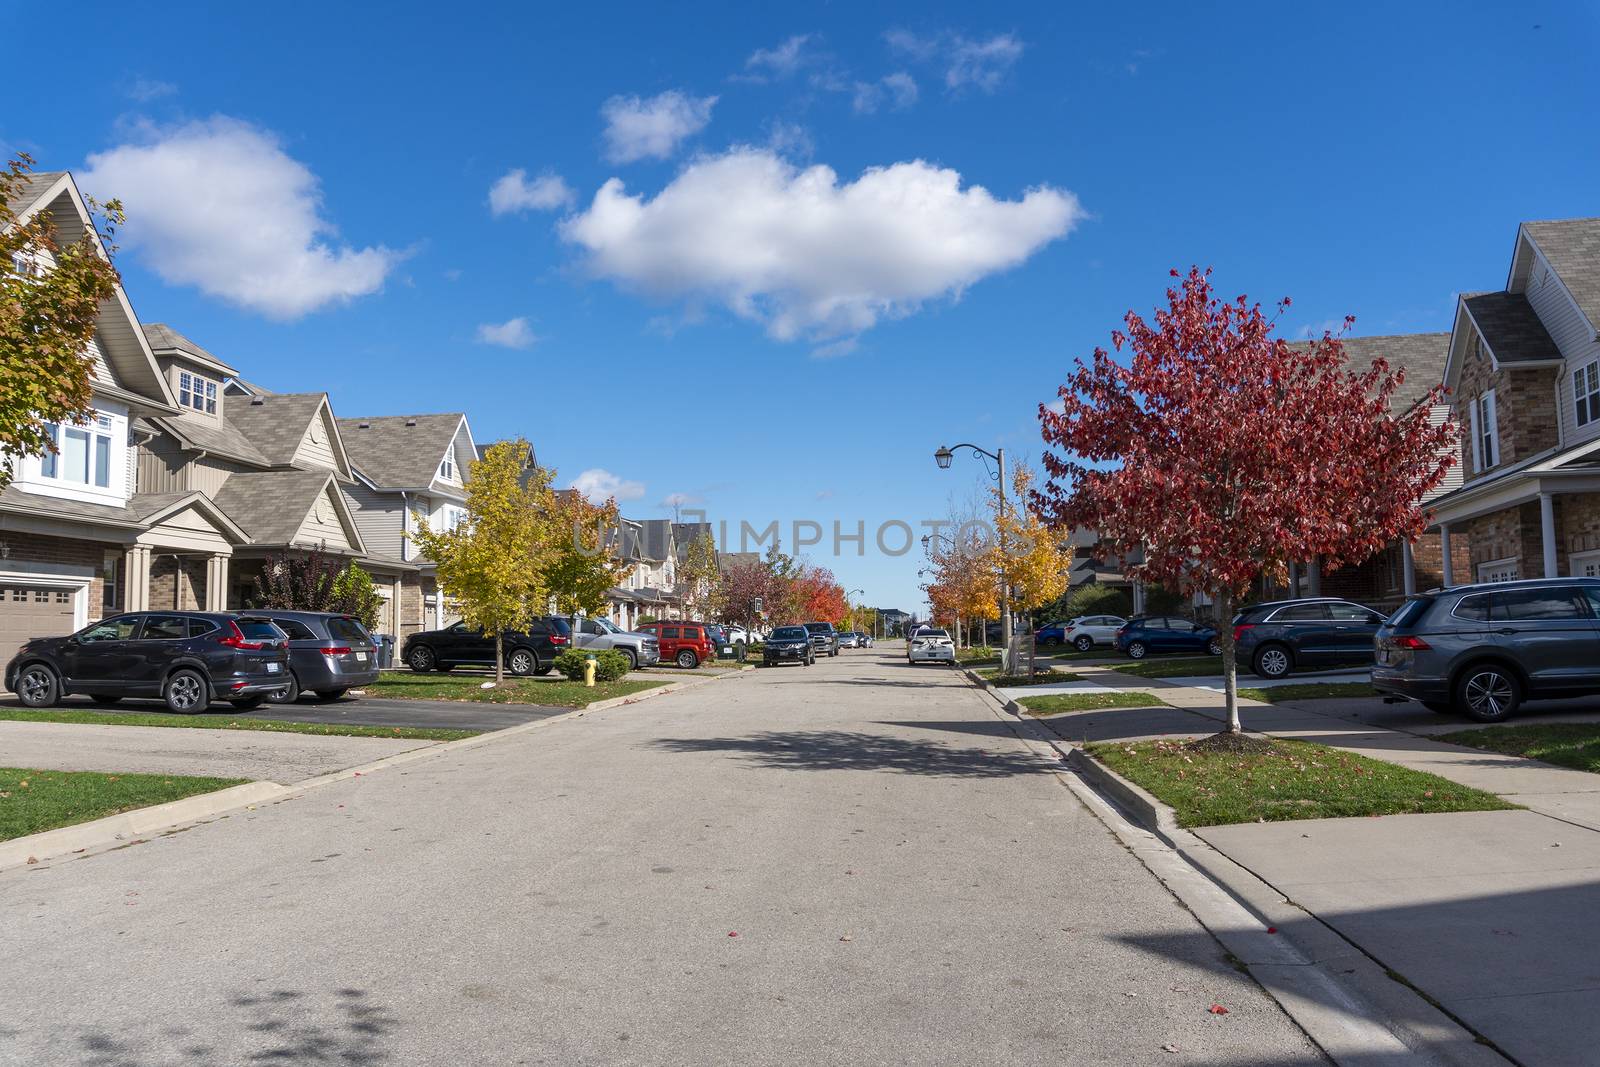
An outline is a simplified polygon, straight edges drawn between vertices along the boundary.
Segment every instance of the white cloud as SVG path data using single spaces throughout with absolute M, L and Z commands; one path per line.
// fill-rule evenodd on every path
M 501 324 L 481 324 L 477 327 L 476 338 L 479 343 L 517 349 L 528 349 L 538 340 L 531 330 L 527 317 L 515 317 Z
M 857 82 L 854 87 L 853 106 L 857 113 L 868 114 L 876 112 L 886 99 L 894 110 L 905 110 L 915 104 L 919 94 L 917 82 L 906 72 L 895 72 L 875 82 Z
M 801 159 L 808 159 L 814 154 L 815 146 L 808 130 L 800 124 L 775 121 L 769 125 L 767 144 L 774 152 L 787 157 Z
M 575 200 L 575 193 L 559 175 L 546 173 L 528 182 L 525 170 L 518 168 L 510 171 L 494 182 L 490 189 L 489 200 L 492 213 L 497 216 L 513 212 L 524 212 L 530 210 L 548 211 L 570 207 Z
M 811 353 L 812 358 L 821 359 L 828 359 L 839 358 L 853 353 L 858 348 L 858 340 L 854 337 L 845 337 L 835 341 L 815 347 Z
M 124 87 L 125 94 L 133 100 L 143 103 L 176 94 L 178 90 L 176 84 L 156 79 L 139 77 Z
M 854 181 L 841 184 L 833 169 L 821 165 L 800 169 L 767 149 L 735 148 L 723 155 L 695 160 L 653 198 L 629 195 L 616 177 L 603 185 L 588 208 L 560 223 L 562 237 L 585 250 L 591 271 L 657 298 L 718 301 L 745 318 L 761 323 L 773 338 L 825 341 L 860 333 L 883 316 L 904 316 L 932 298 L 959 296 L 965 288 L 991 274 L 1021 264 L 1044 245 L 1067 234 L 1084 214 L 1073 194 L 1046 185 L 1030 189 L 1018 200 L 999 200 L 981 186 L 962 187 L 960 173 L 918 160 L 869 169 Z
M 601 113 L 607 124 L 604 132 L 607 159 L 614 163 L 626 163 L 645 158 L 665 159 L 672 155 L 681 141 L 705 128 L 709 123 L 716 96 L 698 98 L 688 96 L 676 90 L 670 90 L 650 98 L 614 96 L 602 106 Z
M 613 497 L 620 502 L 641 498 L 646 491 L 643 483 L 624 479 L 604 469 L 592 468 L 583 471 L 572 480 L 569 487 L 576 490 L 592 502 L 601 503 Z
M 1044 407 L 1048 410 L 1057 414 L 1064 414 L 1065 408 L 1065 401 L 1059 396 L 1045 403 Z
M 330 304 L 377 292 L 403 255 L 380 245 L 358 249 L 332 240 L 337 229 L 321 215 L 320 182 L 309 168 L 284 153 L 276 135 L 238 120 L 220 116 L 171 128 L 146 127 L 143 142 L 124 144 L 90 156 L 81 183 L 101 199 L 119 197 L 127 208 L 128 222 L 120 234 L 168 284 L 193 285 L 212 296 L 276 319 L 294 319 Z
M 942 66 L 946 88 L 957 90 L 970 86 L 991 93 L 997 90 L 1024 51 L 1024 43 L 1013 33 L 997 34 L 986 39 L 976 40 L 949 31 L 924 37 L 905 30 L 890 30 L 884 37 L 892 49 L 920 62 Z
M 703 504 L 705 500 L 703 496 L 688 493 L 676 492 L 668 495 L 662 499 L 659 506 L 665 508 L 678 508 Z
M 806 47 L 815 37 L 810 34 L 796 34 L 772 49 L 758 49 L 746 59 L 745 69 L 758 77 L 786 78 L 797 72 L 810 58 Z

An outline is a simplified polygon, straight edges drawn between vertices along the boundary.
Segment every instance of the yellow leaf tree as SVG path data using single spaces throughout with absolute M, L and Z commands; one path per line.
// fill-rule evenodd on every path
M 1027 504 L 1030 499 L 1032 476 L 1026 467 L 1018 466 L 1013 477 L 1012 502 L 997 520 L 999 534 L 997 549 L 999 567 L 1013 598 L 1012 610 L 1028 612 L 1050 603 L 1065 591 L 1070 579 L 1071 555 L 1062 549 L 1057 537 L 1043 521 Z
M 526 472 L 522 460 L 530 446 L 520 439 L 491 445 L 483 458 L 470 464 L 465 521 L 450 530 L 434 533 L 425 524 L 414 536 L 420 548 L 437 566 L 439 582 L 466 623 L 495 635 L 495 679 L 498 684 L 504 679 L 503 632 L 525 626 L 532 617 L 541 613 L 546 596 L 543 565 L 557 547 L 560 532 L 555 529 L 549 472 L 538 469 Z
M 576 491 L 569 490 L 551 494 L 552 517 L 558 541 L 544 564 L 544 580 L 548 595 L 555 598 L 558 614 L 571 615 L 581 609 L 591 615 L 604 614 L 608 591 L 620 581 L 631 565 L 610 553 L 606 537 L 619 523 L 619 511 L 614 498 L 596 506 Z M 550 472 L 546 479 L 547 485 L 554 472 Z

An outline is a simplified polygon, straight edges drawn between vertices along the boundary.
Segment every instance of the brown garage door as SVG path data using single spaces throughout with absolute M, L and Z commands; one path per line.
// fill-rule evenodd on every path
M 33 637 L 66 635 L 74 630 L 73 589 L 8 585 L 0 580 L 0 665 L 8 662 L 23 643 Z

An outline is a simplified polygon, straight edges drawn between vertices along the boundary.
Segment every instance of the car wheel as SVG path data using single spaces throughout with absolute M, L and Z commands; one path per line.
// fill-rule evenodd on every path
M 630 649 L 621 649 L 622 653 L 626 659 L 628 664 L 628 671 L 634 671 L 638 669 L 638 661 L 636 653 Z
M 240 710 L 254 710 L 267 701 L 267 694 L 257 694 L 255 695 L 228 701 L 234 708 Z
M 204 711 L 209 702 L 209 687 L 205 678 L 191 670 L 179 670 L 170 675 L 163 686 L 162 696 L 169 710 L 180 714 Z
M 419 673 L 425 673 L 435 669 L 438 664 L 433 650 L 426 646 L 417 646 L 407 656 L 406 662 L 412 671 Z
M 539 665 L 537 656 L 532 650 L 524 648 L 518 648 L 513 650 L 506 663 L 508 669 L 513 676 L 524 677 L 535 673 Z
M 1257 652 L 1252 664 L 1252 670 L 1259 678 L 1276 679 L 1286 676 L 1293 668 L 1292 656 L 1288 649 L 1278 645 L 1268 645 Z
M 333 702 L 339 700 L 347 693 L 347 689 L 330 689 L 315 692 L 318 699 L 325 702 Z
M 1207 644 L 1207 653 L 1212 656 L 1218 656 L 1222 655 L 1222 648 L 1219 640 L 1213 639 Z
M 1085 635 L 1081 635 L 1072 642 L 1075 648 L 1080 652 L 1087 652 L 1092 649 L 1094 642 L 1091 636 Z
M 297 679 L 291 672 L 287 680 L 289 685 L 285 688 L 271 694 L 266 698 L 271 702 L 277 704 L 292 704 L 298 700 L 301 690 Z
M 43 664 L 32 664 L 22 670 L 16 679 L 16 691 L 22 703 L 26 706 L 34 708 L 50 707 L 56 704 L 59 698 L 60 688 L 56 674 L 51 668 Z
M 1456 704 L 1468 717 L 1480 722 L 1500 722 L 1510 717 L 1516 710 L 1522 700 L 1521 683 L 1507 668 L 1494 664 L 1482 664 L 1470 668 L 1461 676 L 1456 689 Z
M 1127 648 L 1127 653 L 1130 658 L 1137 660 L 1144 659 L 1148 652 L 1147 646 L 1141 641 L 1131 641 Z
M 698 656 L 691 650 L 685 649 L 678 653 L 675 660 L 679 667 L 685 669 L 693 669 L 697 667 L 699 662 Z

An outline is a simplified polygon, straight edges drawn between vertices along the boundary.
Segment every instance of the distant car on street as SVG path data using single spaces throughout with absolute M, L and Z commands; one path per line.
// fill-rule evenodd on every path
M 1189 652 L 1201 654 L 1220 655 L 1221 650 L 1216 629 L 1176 616 L 1136 616 L 1118 629 L 1113 640 L 1113 647 L 1136 661 L 1152 654 Z
M 807 666 L 814 665 L 816 654 L 810 635 L 803 626 L 782 626 L 775 628 L 764 643 L 762 662 L 763 666 L 771 667 L 784 662 L 792 662 Z
M 356 618 L 344 614 L 266 609 L 260 612 L 287 635 L 289 647 L 288 687 L 268 695 L 271 703 L 295 703 L 303 692 L 312 692 L 325 701 L 338 700 L 350 689 L 372 684 L 379 676 L 376 645 L 372 637 Z
M 1336 598 L 1309 598 L 1256 604 L 1239 612 L 1232 621 L 1238 662 L 1264 678 L 1280 678 L 1297 669 L 1372 664 L 1374 656 L 1374 640 L 1385 616 L 1360 604 Z
M 947 663 L 954 666 L 956 662 L 955 644 L 947 631 L 941 628 L 921 627 L 908 643 L 907 658 L 910 665 L 926 662 Z
M 497 645 L 494 635 L 460 621 L 440 630 L 423 631 L 410 635 L 403 646 L 402 660 L 414 673 L 447 672 L 457 667 L 494 667 Z M 546 617 L 531 621 L 524 630 L 503 632 L 501 648 L 505 669 L 514 676 L 543 675 L 553 670 L 555 657 L 570 647 L 571 631 L 569 622 L 563 617 Z
M 832 623 L 826 622 L 806 622 L 804 627 L 810 636 L 819 653 L 831 656 L 837 656 L 839 652 L 839 636 Z
M 838 636 L 840 648 L 854 648 L 859 647 L 859 635 L 853 631 L 841 631 Z
M 1069 645 L 1082 652 L 1087 652 L 1097 645 L 1111 645 L 1119 628 L 1125 624 L 1126 619 L 1113 615 L 1089 615 L 1052 623 L 1038 629 L 1035 634 L 1035 642 L 1038 647 Z

